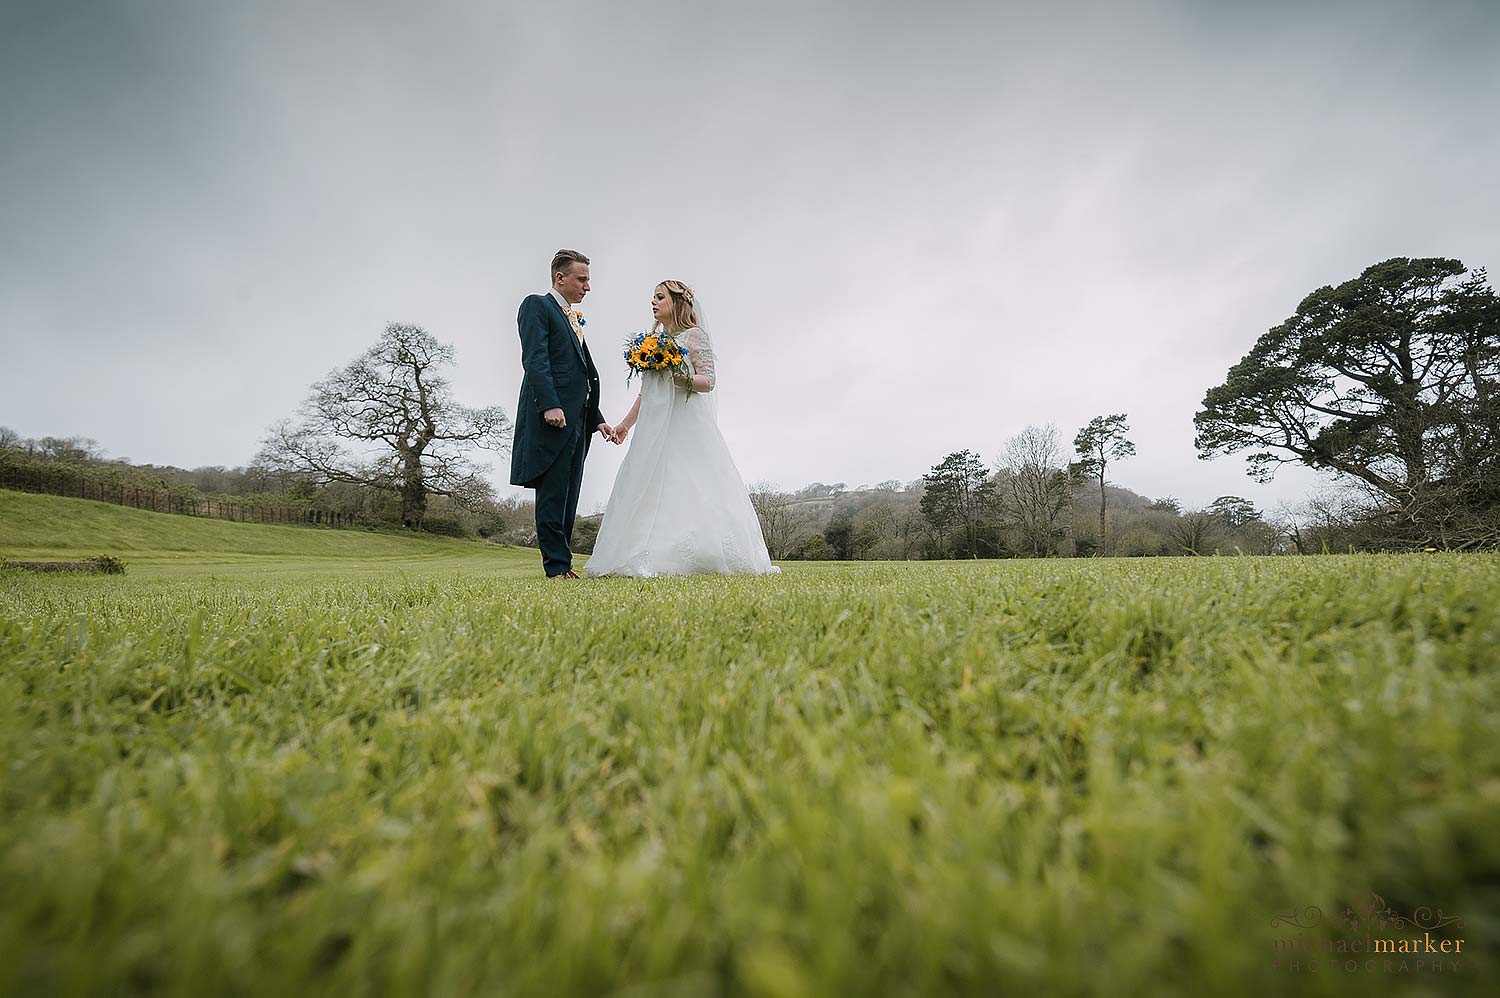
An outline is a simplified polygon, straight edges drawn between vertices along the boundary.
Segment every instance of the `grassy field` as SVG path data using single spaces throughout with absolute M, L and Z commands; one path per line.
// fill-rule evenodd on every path
M 285 525 L 257 524 L 155 513 L 105 503 L 0 490 L 0 558 L 64 560 L 110 554 L 125 560 L 131 574 L 162 577 L 190 574 L 325 573 L 370 575 L 401 571 L 461 571 L 529 573 L 541 564 L 537 552 L 440 537 Z
M 60 551 L 37 537 L 49 529 L 73 552 L 118 554 L 133 566 L 125 578 L 0 577 L 0 994 L 981 995 L 1492 994 L 1500 928 L 1500 556 L 1353 557 L 797 566 L 778 577 L 548 583 L 535 578 L 535 555 L 398 538 L 152 517 L 127 549 L 74 523 L 15 528 L 14 499 L 0 492 L 0 554 Z M 1463 957 L 1439 973 L 1431 956 L 1350 970 L 1316 952 L 1296 972 L 1276 966 L 1275 941 L 1303 934 L 1271 921 L 1316 905 L 1331 918 L 1373 891 L 1407 917 L 1423 906 L 1462 916 Z M 197 529 L 288 530 L 283 551 L 230 532 L 200 552 Z

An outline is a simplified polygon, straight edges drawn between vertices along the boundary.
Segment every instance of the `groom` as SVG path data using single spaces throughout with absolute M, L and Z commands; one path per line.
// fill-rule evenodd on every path
M 524 373 L 517 410 L 512 451 L 511 484 L 534 489 L 537 536 L 547 578 L 574 579 L 570 546 L 585 461 L 593 431 L 612 441 L 615 433 L 599 411 L 599 377 L 585 341 L 583 315 L 576 307 L 589 291 L 589 259 L 574 250 L 558 250 L 551 263 L 552 290 L 546 295 L 529 295 L 522 303 L 517 317 Z

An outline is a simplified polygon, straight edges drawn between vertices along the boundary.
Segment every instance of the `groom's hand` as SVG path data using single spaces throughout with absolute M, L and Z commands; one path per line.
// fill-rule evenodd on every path
M 550 426 L 557 428 L 566 428 L 566 420 L 564 412 L 561 408 L 554 408 L 545 411 L 542 415 L 543 420 Z
M 614 435 L 615 431 L 608 423 L 600 423 L 597 428 L 598 431 L 603 438 L 612 442 L 616 442 Z

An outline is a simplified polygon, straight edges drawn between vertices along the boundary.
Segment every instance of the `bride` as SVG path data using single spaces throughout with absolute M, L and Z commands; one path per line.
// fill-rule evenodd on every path
M 638 425 L 638 432 L 618 472 L 586 570 L 587 576 L 653 576 L 694 574 L 775 573 L 781 570 L 771 564 L 758 520 L 742 480 L 717 425 L 716 366 L 711 340 L 703 329 L 692 289 L 671 279 L 656 286 L 652 301 L 655 327 L 675 336 L 687 356 L 689 375 L 665 372 L 644 372 L 639 397 L 612 436 L 618 444 Z

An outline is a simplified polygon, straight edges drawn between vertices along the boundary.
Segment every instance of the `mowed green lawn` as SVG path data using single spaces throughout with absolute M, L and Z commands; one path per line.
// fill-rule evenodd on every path
M 156 513 L 98 502 L 27 494 L 0 489 L 0 558 L 19 560 L 64 560 L 110 554 L 127 562 L 129 574 L 162 577 L 192 574 L 302 573 L 379 574 L 398 569 L 409 572 L 540 572 L 540 559 L 536 552 L 438 536 L 239 522 Z
M 337 549 L 250 551 L 269 572 L 198 574 L 227 552 L 168 546 L 199 521 L 159 516 L 161 534 L 138 550 L 180 553 L 179 569 L 57 524 L 79 553 L 117 553 L 133 566 L 124 578 L 0 577 L 0 994 L 375 995 L 1493 994 L 1500 926 L 1500 558 L 1492 555 L 799 566 L 779 577 L 549 583 L 535 578 L 534 552 L 439 555 L 432 560 L 351 556 L 340 573 Z M 1318 905 L 1330 917 L 1374 891 L 1406 917 L 1422 906 L 1462 917 L 1463 958 L 1377 965 L 1276 954 L 1276 942 L 1298 934 L 1271 921 Z M 310 545 L 396 543 L 406 539 L 287 528 Z

